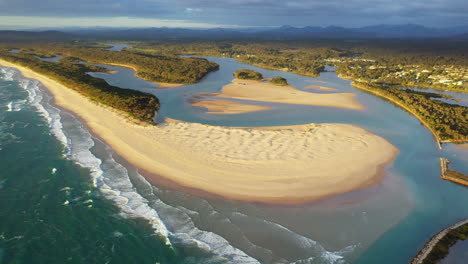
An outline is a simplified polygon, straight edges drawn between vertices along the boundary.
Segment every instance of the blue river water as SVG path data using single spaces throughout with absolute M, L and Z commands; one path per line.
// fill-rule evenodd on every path
M 452 144 L 444 144 L 443 151 L 438 150 L 431 134 L 410 114 L 386 101 L 351 87 L 350 81 L 341 79 L 333 72 L 324 72 L 319 79 L 289 73 L 267 70 L 241 63 L 231 59 L 208 57 L 220 65 L 220 70 L 209 74 L 200 83 L 167 89 L 157 89 L 157 85 L 137 78 L 133 70 L 115 66 L 101 65 L 117 72 L 112 74 L 102 73 L 89 73 L 117 86 L 153 93 L 161 99 L 161 110 L 157 119 L 171 118 L 185 121 L 226 126 L 267 126 L 312 123 L 346 123 L 358 125 L 387 139 L 399 149 L 400 153 L 381 184 L 367 189 L 336 196 L 319 202 L 295 206 L 272 206 L 225 200 L 213 200 L 197 197 L 160 185 L 151 185 L 138 173 L 138 169 L 116 156 L 111 149 L 97 139 L 71 114 L 53 107 L 48 96 L 38 84 L 32 84 L 10 69 L 2 68 L 0 87 L 8 86 L 0 90 L 4 95 L 0 101 L 5 116 L 2 133 L 0 155 L 6 158 L 8 146 L 19 141 L 33 146 L 37 142 L 15 135 L 16 122 L 31 123 L 16 115 L 27 114 L 39 124 L 38 128 L 48 138 L 43 145 L 66 146 L 62 149 L 55 147 L 55 154 L 62 153 L 57 160 L 72 163 L 70 171 L 87 169 L 79 179 L 83 182 L 90 181 L 83 193 L 95 196 L 82 198 L 79 202 L 88 201 L 84 209 L 91 209 L 89 202 L 114 201 L 104 210 L 109 215 L 120 215 L 119 219 L 108 226 L 95 224 L 104 230 L 110 229 L 106 240 L 96 235 L 95 240 L 100 241 L 103 251 L 111 255 L 112 247 L 108 237 L 123 242 L 115 255 L 140 256 L 164 263 L 393 263 L 407 263 L 417 252 L 431 235 L 451 224 L 468 216 L 468 193 L 466 188 L 440 179 L 438 157 L 445 156 L 452 161 L 451 168 L 468 173 L 468 151 Z M 306 106 L 236 100 L 233 101 L 271 106 L 271 110 L 235 115 L 210 114 L 203 108 L 191 106 L 190 101 L 201 97 L 198 93 L 216 93 L 232 80 L 232 73 L 239 68 L 248 68 L 260 71 L 266 77 L 283 76 L 296 88 L 311 92 L 320 92 L 304 87 L 315 85 L 337 88 L 337 92 L 351 92 L 357 95 L 356 99 L 365 106 L 366 110 L 353 110 L 330 107 Z M 17 249 L 23 245 L 17 241 L 26 240 L 27 235 L 22 234 L 0 237 L 0 261 L 2 255 L 11 258 L 12 242 Z M 63 195 L 56 201 L 58 210 L 69 210 L 76 201 Z M 14 192 L 8 184 L 11 176 L 2 175 L 0 192 Z M 47 165 L 47 177 L 54 178 L 62 169 Z M 144 234 L 156 234 L 158 239 L 147 241 Z M 136 241 L 140 245 L 147 245 L 138 250 L 128 245 Z M 157 257 L 148 253 L 149 248 L 158 249 Z M 99 215 L 103 223 L 111 216 Z M 13 172 L 20 175 L 27 173 L 18 169 Z M 134 241 L 122 241 L 130 235 Z M 120 263 L 115 257 L 108 263 Z M 73 234 L 62 227 L 64 234 Z M 42 209 L 44 205 L 39 202 L 36 207 Z M 83 227 L 93 224 L 83 221 Z

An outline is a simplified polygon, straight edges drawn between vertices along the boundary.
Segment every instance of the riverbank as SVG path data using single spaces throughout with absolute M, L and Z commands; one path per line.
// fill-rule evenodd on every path
M 419 120 L 431 133 L 440 151 L 441 150 L 442 150 L 441 140 L 440 139 L 433 129 L 429 126 L 426 121 L 422 119 L 419 115 L 412 110 L 410 109 L 406 106 L 397 101 L 382 94 L 375 90 L 369 89 L 355 81 L 352 81 L 351 84 L 352 86 L 357 88 L 368 92 L 383 98 L 397 105 L 405 110 L 411 114 Z M 341 78 L 345 78 L 346 77 L 338 76 Z M 449 142 L 451 141 L 447 141 L 447 143 Z
M 74 91 L 44 76 L 25 68 L 5 62 L 0 62 L 4 66 L 18 68 L 25 77 L 39 80 L 53 96 L 57 105 L 74 113 L 83 120 L 93 133 L 114 149 L 116 153 L 136 166 L 149 173 L 148 180 L 158 184 L 161 177 L 190 189 L 197 194 L 204 192 L 229 199 L 279 204 L 295 204 L 308 202 L 378 184 L 385 173 L 384 168 L 392 162 L 399 151 L 384 139 L 356 126 L 341 124 L 313 124 L 264 129 L 219 127 L 193 123 L 164 123 L 158 126 L 137 124 L 126 118 L 119 112 L 91 101 Z
M 209 114 L 239 114 L 267 110 L 272 109 L 272 107 L 256 105 L 237 103 L 232 101 L 226 100 L 191 100 L 191 104 L 194 106 L 206 108 Z
M 267 82 L 247 80 L 234 79 L 231 84 L 224 86 L 221 93 L 213 95 L 218 97 L 270 102 L 293 104 L 339 107 L 343 108 L 361 110 L 365 107 L 355 100 L 355 94 L 349 93 L 333 93 L 329 94 L 305 92 L 297 89 L 289 85 L 283 86 L 275 85 Z

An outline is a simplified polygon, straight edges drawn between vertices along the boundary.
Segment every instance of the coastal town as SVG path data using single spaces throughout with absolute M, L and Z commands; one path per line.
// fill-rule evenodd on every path
M 401 84 L 411 86 L 431 87 L 437 89 L 445 89 L 468 92 L 468 68 L 460 66 L 448 65 L 442 65 L 426 66 L 414 64 L 410 65 L 378 63 L 376 60 L 364 58 L 330 58 L 323 61 L 335 65 L 347 64 L 350 69 L 355 69 L 355 76 L 357 71 L 363 73 L 355 80 L 361 82 L 367 82 L 393 84 Z

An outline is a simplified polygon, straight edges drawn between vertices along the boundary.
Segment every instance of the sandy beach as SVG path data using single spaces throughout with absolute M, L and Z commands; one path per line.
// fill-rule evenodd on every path
M 144 126 L 130 121 L 117 111 L 91 101 L 74 91 L 44 76 L 35 73 L 28 69 L 0 60 L 0 65 L 17 68 L 25 77 L 39 80 L 53 95 L 57 105 L 74 113 L 84 120 L 93 133 L 101 138 L 122 157 L 143 170 L 158 176 L 146 178 L 155 183 L 160 183 L 158 179 L 165 178 L 182 186 L 230 199 L 280 204 L 296 204 L 312 201 L 378 184 L 381 180 L 386 166 L 392 163 L 398 152 L 396 148 L 384 139 L 356 126 L 343 124 L 315 124 L 262 128 L 230 128 L 193 123 L 177 122 L 164 123 L 157 126 L 149 125 Z
M 323 86 L 312 85 L 310 86 L 304 87 L 304 89 L 317 89 L 327 91 L 334 91 L 338 90 L 336 88 L 332 88 Z
M 266 82 L 247 80 L 234 79 L 231 84 L 224 86 L 221 93 L 214 95 L 218 97 L 230 98 L 270 102 L 296 104 L 327 106 L 338 107 L 352 109 L 364 109 L 364 107 L 354 99 L 355 94 L 349 93 L 337 93 L 329 94 L 305 92 L 297 89 L 289 85 L 285 86 L 279 86 Z
M 191 103 L 193 106 L 202 107 L 206 108 L 210 114 L 238 114 L 252 112 L 267 110 L 273 108 L 271 107 L 239 103 L 227 100 L 192 100 Z

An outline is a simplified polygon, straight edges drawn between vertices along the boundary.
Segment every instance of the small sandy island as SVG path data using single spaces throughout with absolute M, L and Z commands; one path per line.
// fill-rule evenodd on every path
M 384 167 L 391 164 L 398 152 L 396 148 L 384 139 L 356 126 L 343 124 L 316 124 L 263 128 L 232 128 L 180 122 L 163 123 L 157 126 L 149 125 L 145 126 L 130 122 L 114 110 L 91 101 L 74 91 L 48 78 L 25 68 L 0 60 L 1 65 L 18 68 L 25 77 L 39 80 L 53 95 L 57 105 L 74 113 L 83 119 L 91 130 L 108 144 L 121 156 L 138 167 L 157 176 L 146 176 L 149 181 L 161 184 L 161 179 L 166 179 L 199 193 L 209 193 L 230 199 L 280 204 L 294 204 L 312 201 L 366 187 L 379 183 L 384 173 Z
M 322 86 L 313 85 L 309 86 L 303 88 L 305 89 L 316 89 L 328 91 L 335 91 L 338 89 L 334 88 L 326 87 Z
M 251 112 L 267 110 L 273 107 L 261 106 L 257 105 L 245 104 L 235 102 L 226 100 L 192 100 L 191 103 L 194 106 L 208 108 L 208 113 L 213 114 L 238 114 Z
M 329 94 L 305 92 L 297 89 L 289 85 L 284 86 L 280 86 L 260 81 L 248 80 L 234 79 L 231 84 L 224 86 L 221 93 L 214 95 L 219 97 L 271 102 L 294 104 L 314 105 L 339 107 L 353 109 L 364 109 L 364 107 L 354 99 L 355 94 L 349 93 L 335 93 Z

